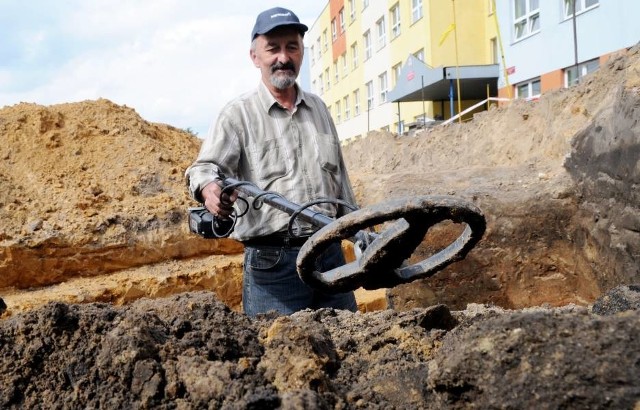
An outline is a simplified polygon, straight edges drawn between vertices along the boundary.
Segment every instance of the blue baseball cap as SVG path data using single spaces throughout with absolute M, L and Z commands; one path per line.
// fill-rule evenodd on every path
M 261 12 L 257 17 L 251 36 L 252 42 L 258 35 L 265 34 L 274 29 L 281 26 L 292 26 L 298 29 L 298 30 L 302 36 L 308 29 L 308 27 L 300 22 L 299 18 L 290 10 L 280 7 L 275 7 Z

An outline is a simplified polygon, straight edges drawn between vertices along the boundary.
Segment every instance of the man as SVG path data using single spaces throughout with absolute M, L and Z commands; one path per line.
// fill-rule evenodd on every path
M 356 204 L 343 159 L 335 126 L 325 105 L 318 96 L 302 91 L 296 83 L 303 57 L 303 36 L 308 29 L 292 11 L 277 7 L 258 14 L 251 36 L 250 58 L 261 73 L 261 81 L 257 89 L 230 102 L 221 112 L 217 121 L 207 135 L 197 159 L 186 172 L 190 192 L 195 199 L 203 203 L 210 212 L 221 218 L 229 217 L 239 193 L 221 195 L 220 174 L 253 182 L 265 190 L 277 192 L 294 203 L 302 204 L 318 198 L 334 198 Z M 239 221 L 232 236 L 245 244 L 243 283 L 243 310 L 249 316 L 273 310 L 285 315 L 307 308 L 331 307 L 356 311 L 354 292 L 330 295 L 313 290 L 303 283 L 297 275 L 295 263 L 300 247 L 313 232 L 313 227 L 303 222 L 299 223 L 300 237 L 287 236 L 288 215 L 267 205 L 257 209 L 251 208 Z M 318 260 L 319 270 L 325 271 L 345 263 L 339 244 L 335 244 Z M 345 210 L 330 204 L 322 205 L 323 213 L 333 217 L 342 215 Z

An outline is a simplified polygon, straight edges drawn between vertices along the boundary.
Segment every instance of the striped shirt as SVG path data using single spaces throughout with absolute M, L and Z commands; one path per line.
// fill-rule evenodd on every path
M 227 104 L 204 140 L 198 158 L 185 172 L 191 196 L 202 203 L 201 191 L 204 186 L 218 178 L 220 172 L 229 177 L 252 182 L 265 191 L 277 192 L 290 201 L 299 204 L 320 198 L 336 198 L 355 205 L 355 199 L 345 166 L 335 126 L 326 105 L 318 96 L 303 91 L 296 85 L 298 91 L 294 109 L 289 111 L 282 107 L 271 94 L 262 81 L 255 91 L 245 94 Z M 289 215 L 266 204 L 257 210 L 252 207 L 249 199 L 250 208 L 248 213 L 239 220 L 232 237 L 238 240 L 243 241 L 279 232 L 286 232 Z M 321 205 L 324 214 L 333 217 L 344 212 L 333 205 Z M 312 230 L 309 225 L 300 221 L 303 231 Z

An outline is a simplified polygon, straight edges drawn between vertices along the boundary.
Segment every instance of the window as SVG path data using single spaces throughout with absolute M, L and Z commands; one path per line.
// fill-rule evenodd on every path
M 372 57 L 372 47 L 371 34 L 369 30 L 368 30 L 364 33 L 363 37 L 365 54 L 365 61 Z
M 412 0 L 412 23 L 414 23 L 423 17 L 423 15 L 422 0 Z
M 345 23 L 344 12 L 344 8 L 341 8 L 339 12 L 340 26 L 340 33 L 344 33 L 345 31 Z
M 334 84 L 337 84 L 339 81 L 339 68 L 337 60 L 333 63 L 334 79 Z
M 312 83 L 312 92 L 317 93 L 318 93 L 319 90 L 315 87 L 317 87 L 317 83 L 316 80 L 313 80 Z
M 341 113 L 342 115 L 341 108 L 341 104 L 339 100 L 335 102 L 336 120 L 337 124 L 341 122 Z
M 360 96 L 359 89 L 357 89 L 353 92 L 354 112 L 354 116 L 356 116 L 360 114 Z
M 353 43 L 351 47 L 352 67 L 353 71 L 354 70 L 357 68 L 358 64 L 358 50 L 357 43 Z
M 348 73 L 348 69 L 346 52 L 342 54 L 340 58 L 341 59 L 342 71 L 343 77 L 346 77 Z
M 364 9 L 369 6 L 369 0 L 363 0 L 363 9 Z
M 374 90 L 373 83 L 374 82 L 370 81 L 366 83 L 367 95 L 367 110 L 369 110 L 373 107 L 374 101 Z
M 400 21 L 400 12 L 399 5 L 397 2 L 392 8 L 390 11 L 391 24 L 392 34 L 392 38 L 395 38 L 399 36 L 401 32 L 400 27 L 401 26 Z
M 325 53 L 328 49 L 328 41 L 327 32 L 326 28 L 323 32 L 323 51 L 325 51 Z
M 489 15 L 493 14 L 495 10 L 494 9 L 494 0 L 487 0 L 488 6 L 487 5 Z
M 564 15 L 565 19 L 573 17 L 573 5 L 574 1 L 575 1 L 575 7 L 576 15 L 580 13 L 595 7 L 599 5 L 599 0 L 570 0 L 564 0 Z
M 384 16 L 376 22 L 377 31 L 378 35 L 378 49 L 380 49 L 384 47 L 386 43 L 386 27 L 385 20 Z
M 401 71 L 401 67 L 402 67 L 401 63 L 397 63 L 399 64 L 394 65 L 392 69 L 393 77 L 393 84 L 394 88 L 398 84 L 400 77 Z
M 378 77 L 379 81 L 380 97 L 380 104 L 387 102 L 388 84 L 387 73 L 385 70 L 385 72 L 379 75 Z
M 529 99 L 539 96 L 541 89 L 541 85 L 540 78 L 538 78 L 533 80 L 516 85 L 516 98 Z
M 324 85 L 322 72 L 319 76 L 318 84 L 319 88 L 319 95 L 322 95 L 324 92 Z
M 311 61 L 311 65 L 314 65 L 315 63 L 315 50 L 314 46 L 312 46 L 310 47 Z
M 345 121 L 348 120 L 349 120 L 351 112 L 350 114 L 349 96 L 345 96 L 343 99 L 344 113 L 344 117 Z
M 337 39 L 337 23 L 335 17 L 331 22 L 332 40 L 334 43 Z
M 317 56 L 318 62 L 321 58 L 322 53 L 320 37 L 318 37 L 317 40 L 316 44 Z
M 329 69 L 328 67 L 325 71 L 325 78 L 326 90 L 329 91 L 330 89 L 330 78 Z
M 421 49 L 414 53 L 414 56 L 419 60 L 423 62 L 424 62 L 424 49 Z
M 356 19 L 356 11 L 355 0 L 349 0 L 348 5 L 349 3 L 350 18 L 350 22 L 354 22 Z
M 576 66 L 569 67 L 564 70 L 564 77 L 565 87 L 569 87 L 578 83 L 579 79 L 592 72 L 596 71 L 599 67 L 599 59 L 595 59 L 579 64 L 576 71 Z
M 540 30 L 540 21 L 539 0 L 514 0 L 514 30 L 515 40 L 518 40 L 533 34 Z
M 494 64 L 498 64 L 499 62 L 498 46 L 497 39 L 496 37 L 490 39 L 490 46 L 492 62 Z

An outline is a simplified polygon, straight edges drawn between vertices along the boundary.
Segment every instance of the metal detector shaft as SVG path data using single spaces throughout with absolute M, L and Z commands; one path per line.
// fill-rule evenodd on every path
M 265 191 L 253 184 L 242 181 L 232 178 L 226 178 L 222 180 L 223 188 L 233 185 L 235 189 L 251 197 L 259 197 L 261 201 L 273 207 L 290 215 L 298 212 L 298 218 L 319 228 L 324 227 L 335 221 L 334 219 L 309 208 L 302 209 L 301 206 L 290 201 L 278 194 Z

